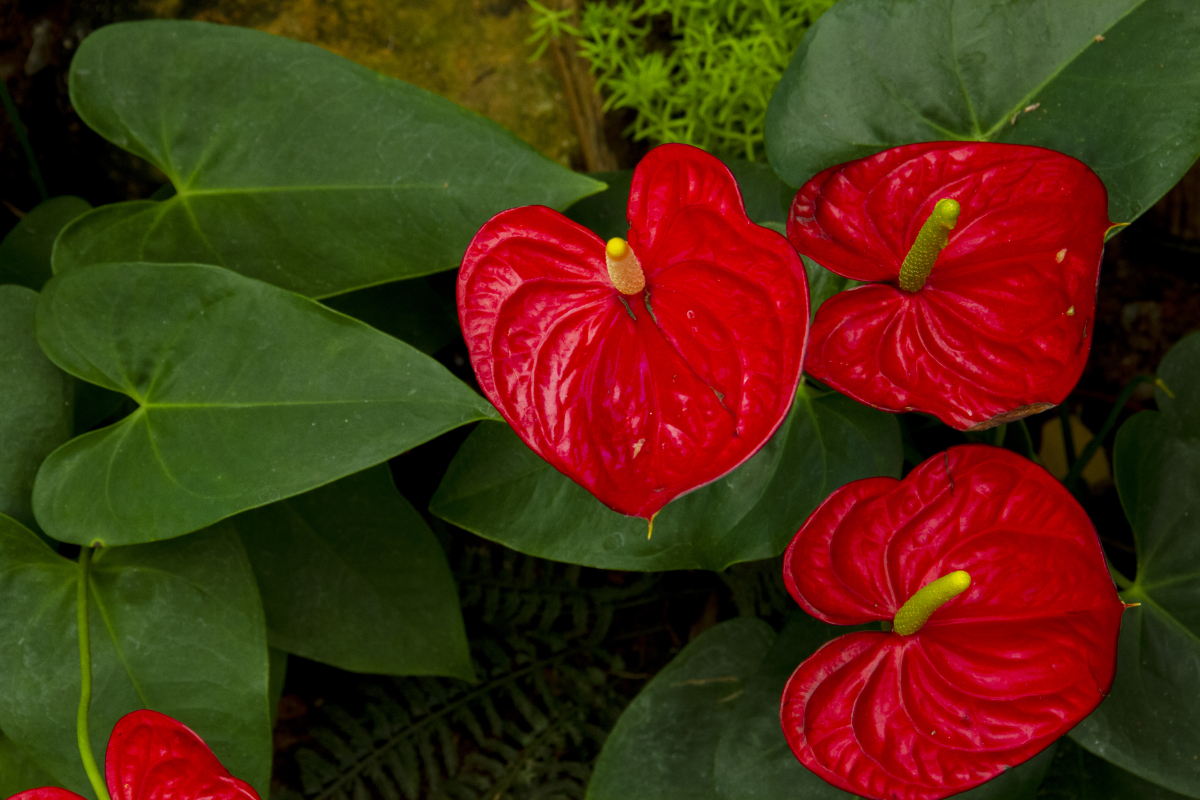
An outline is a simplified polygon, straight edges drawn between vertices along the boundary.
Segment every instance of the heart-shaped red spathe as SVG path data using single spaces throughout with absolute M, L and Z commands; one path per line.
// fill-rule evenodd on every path
M 112 800 L 189 800 L 194 797 L 209 800 L 259 800 L 257 793 L 245 782 L 231 776 L 199 736 L 186 726 L 170 717 L 154 711 L 139 710 L 122 717 L 114 728 L 106 752 L 106 783 Z M 84 800 L 80 796 L 67 790 L 49 787 L 26 791 L 14 796 L 11 800 Z
M 663 145 L 650 152 L 635 170 L 628 204 L 629 246 L 640 261 L 647 288 L 639 295 L 621 295 L 610 280 L 605 259 L 605 241 L 551 209 L 534 205 L 500 213 L 482 227 L 466 252 L 458 280 L 458 314 L 481 389 L 530 448 L 613 510 L 648 519 L 671 500 L 717 478 L 741 464 L 769 439 L 790 409 L 799 379 L 808 327 L 808 293 L 802 263 L 784 237 L 748 221 L 734 177 L 718 159 L 687 145 Z
M 784 733 L 796 757 L 813 772 L 841 789 L 879 800 L 935 800 L 969 789 L 1034 756 L 1093 711 L 1112 686 L 1122 608 L 1093 528 L 1082 508 L 1047 471 L 1010 451 L 983 445 L 963 445 L 929 459 L 902 480 L 880 478 L 855 481 L 834 492 L 807 520 L 785 553 L 784 578 L 791 594 L 808 613 L 834 625 L 889 621 L 922 586 L 960 569 L 970 573 L 970 588 L 941 606 L 916 633 L 860 631 L 832 640 L 799 666 L 785 688 L 780 712 Z
M 799 251 L 834 272 L 869 284 L 834 296 L 819 308 L 805 366 L 807 373 L 859 401 L 887 411 L 924 411 L 959 429 L 983 428 L 1022 417 L 1062 401 L 1078 380 L 1086 361 L 1092 334 L 1099 266 L 1108 222 L 1106 190 L 1098 177 L 1080 161 L 1043 148 L 986 143 L 935 142 L 902 146 L 826 170 L 807 183 L 796 196 L 789 215 L 788 238 Z M 899 270 L 922 225 L 941 198 L 957 199 L 962 210 L 924 286 L 914 293 L 898 288 Z

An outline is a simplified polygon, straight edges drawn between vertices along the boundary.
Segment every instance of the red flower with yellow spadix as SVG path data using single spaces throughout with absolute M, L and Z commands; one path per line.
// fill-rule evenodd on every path
M 798 383 L 808 328 L 808 295 L 803 265 L 783 236 L 749 222 L 734 177 L 718 159 L 690 146 L 672 144 L 653 149 L 635 169 L 628 204 L 629 238 L 607 241 L 549 208 L 534 205 L 502 212 L 485 224 L 470 243 L 460 270 L 457 293 L 459 315 L 475 373 L 483 392 L 531 449 L 615 511 L 649 519 L 672 499 L 715 479 L 741 464 L 767 441 L 789 411 Z
M 106 752 L 105 781 L 112 800 L 260 800 L 250 784 L 231 776 L 199 736 L 186 726 L 170 717 L 154 711 L 141 710 L 125 715 L 114 727 Z M 10 800 L 85 800 L 79 794 L 56 787 L 47 787 L 21 792 Z
M 825 301 L 815 318 L 805 369 L 810 375 L 863 403 L 891 412 L 924 411 L 959 429 L 983 429 L 1038 412 L 1062 401 L 1080 377 L 1090 347 L 1100 260 L 1108 222 L 1106 190 L 1098 177 L 1081 161 L 1043 148 L 987 143 L 937 142 L 902 146 L 820 172 L 796 196 L 789 215 L 788 238 L 799 251 L 839 275 L 868 283 Z
M 802 526 L 785 554 L 784 577 L 791 594 L 809 614 L 832 624 L 880 623 L 880 630 L 849 633 L 826 644 L 796 669 L 784 691 L 781 708 L 782 729 L 795 755 L 808 769 L 838 788 L 876 800 L 937 800 L 981 784 L 1043 750 L 1089 714 L 1110 690 L 1114 676 L 1122 606 L 1091 522 L 1074 498 L 1044 469 L 1009 451 L 984 445 L 963 445 L 928 459 L 902 480 L 879 478 L 851 482 L 834 492 Z

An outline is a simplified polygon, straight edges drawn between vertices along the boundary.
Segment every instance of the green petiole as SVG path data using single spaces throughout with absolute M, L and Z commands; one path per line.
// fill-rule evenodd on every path
M 77 604 L 80 660 L 81 666 L 81 692 L 77 718 L 77 738 L 82 762 L 98 800 L 110 800 L 104 779 L 96 763 L 90 743 L 88 724 L 88 715 L 92 692 L 92 678 L 90 648 L 90 634 L 88 618 L 88 593 L 90 568 L 93 551 L 91 547 L 82 547 L 78 560 L 79 576 L 77 587 Z
M 1162 381 L 1154 376 L 1144 375 L 1135 378 L 1126 386 L 1118 397 L 1105 421 L 1096 434 L 1072 462 L 1071 457 L 1074 453 L 1074 443 L 1069 437 L 1069 421 L 1064 415 L 1063 422 L 1064 442 L 1070 468 L 1067 474 L 1062 483 L 1068 491 L 1073 492 L 1083 470 L 1093 457 L 1116 423 L 1121 411 L 1129 401 L 1137 387 L 1144 383 L 1153 383 L 1170 397 L 1174 398 L 1173 393 Z

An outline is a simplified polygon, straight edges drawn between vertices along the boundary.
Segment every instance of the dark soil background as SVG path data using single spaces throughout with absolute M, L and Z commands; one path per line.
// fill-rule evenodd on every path
M 136 0 L 0 0 L 0 75 L 17 105 L 50 195 L 77 194 L 95 205 L 149 197 L 164 181 L 157 170 L 101 139 L 82 124 L 71 108 L 65 82 L 72 51 L 89 31 L 113 21 L 164 15 L 186 17 L 211 6 L 213 2 L 148 2 Z M 1200 169 L 1194 168 L 1169 195 L 1107 245 L 1101 272 L 1094 339 L 1088 368 L 1066 403 L 1091 431 L 1098 430 L 1123 388 L 1137 376 L 1152 374 L 1167 349 L 1185 334 L 1200 328 Z M 620 659 L 620 668 L 606 667 L 614 691 L 626 701 L 688 641 L 720 620 L 753 611 L 777 614 L 769 605 L 749 610 L 737 587 L 753 567 L 735 576 L 696 572 L 659 574 L 650 583 L 640 574 L 583 569 L 578 573 L 578 592 L 644 585 L 652 587 L 616 612 L 605 646 Z M 278 793 L 317 796 L 306 786 L 294 754 L 314 744 L 314 722 L 327 702 L 353 707 L 363 679 L 330 667 L 291 657 L 276 732 Z M 0 237 L 41 200 L 10 120 L 0 115 Z M 464 428 L 392 460 L 397 484 L 418 509 L 425 509 L 447 464 L 468 431 Z M 1112 485 L 1082 497 L 1113 563 L 1124 575 L 1136 574 L 1132 536 Z M 523 563 L 533 582 L 557 579 L 554 565 L 527 565 L 521 557 L 430 518 L 457 570 L 468 553 L 485 552 L 498 565 Z M 466 381 L 472 379 L 461 342 L 445 347 L 437 357 Z M 1154 405 L 1152 385 L 1140 386 L 1120 418 Z M 620 167 L 632 167 L 643 148 L 615 143 L 612 149 Z M 1026 420 L 1037 450 L 1043 424 L 1059 415 L 1056 409 Z M 468 627 L 473 637 L 493 624 L 465 604 Z M 961 435 L 945 429 L 930 442 L 942 447 L 962 441 Z M 610 140 L 622 124 L 606 121 Z M 465 740 L 458 747 L 468 756 L 473 746 Z M 1111 456 L 1112 433 L 1104 445 Z

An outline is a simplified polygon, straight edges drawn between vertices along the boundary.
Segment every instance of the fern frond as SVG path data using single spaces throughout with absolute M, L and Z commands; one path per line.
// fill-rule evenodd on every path
M 656 598 L 657 577 L 645 575 L 622 586 L 609 585 L 602 572 L 540 560 L 490 546 L 464 547 L 456 569 L 478 682 L 473 685 L 455 679 L 359 677 L 356 703 L 327 702 L 313 712 L 312 741 L 292 752 L 304 798 L 311 800 L 405 800 L 453 798 L 460 800 L 532 800 L 537 797 L 580 800 L 606 734 L 630 698 L 616 689 L 623 663 L 602 646 L 617 612 Z M 271 800 L 286 800 L 279 792 Z

